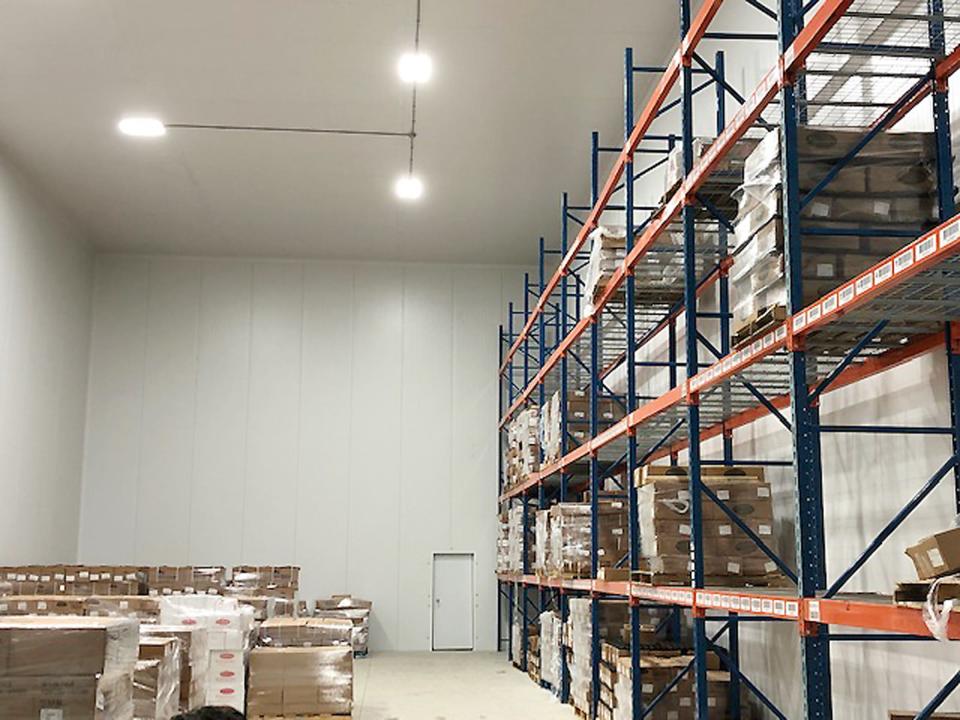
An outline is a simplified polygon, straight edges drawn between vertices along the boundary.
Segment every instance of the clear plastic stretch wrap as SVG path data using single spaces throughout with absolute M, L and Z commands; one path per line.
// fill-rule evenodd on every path
M 129 720 L 133 713 L 133 677 L 138 655 L 138 625 L 137 620 L 75 617 L 5 617 L 0 622 L 0 718 L 60 717 L 67 718 L 93 718 L 97 720 Z
M 561 657 L 562 651 L 562 622 L 558 614 L 552 611 L 548 611 L 541 614 L 539 618 L 540 630 L 540 663 L 541 677 L 544 682 L 548 683 L 553 693 L 559 695 L 560 689 L 560 677 L 562 670 Z
M 0 717 L 10 720 L 24 718 L 54 718 L 66 720 L 130 720 L 134 717 L 133 692 L 133 672 L 98 675 L 0 676 Z
M 350 715 L 352 708 L 353 686 L 353 653 L 349 647 L 265 648 L 253 649 L 250 655 L 248 717 L 338 714 Z
M 540 409 L 540 442 L 542 446 L 544 455 L 544 462 L 549 464 L 555 461 L 560 457 L 562 449 L 561 438 L 561 411 L 560 394 L 557 390 Z
M 179 712 L 181 670 L 178 644 L 175 640 L 171 651 L 156 659 L 142 659 L 138 661 L 134 672 L 133 691 L 134 717 L 138 720 L 169 720 Z
M 549 510 L 538 510 L 535 515 L 535 549 L 533 567 L 534 572 L 538 574 L 546 574 L 548 570 L 549 566 L 550 532 L 550 519 Z
M 540 464 L 540 449 L 539 434 L 540 430 L 539 407 L 527 407 L 517 413 L 516 417 L 510 422 L 507 429 L 506 474 L 506 487 L 511 487 L 526 480 L 530 474 L 539 470 Z
M 523 571 L 523 507 L 519 505 L 510 508 L 508 512 L 508 551 L 507 558 L 508 572 L 519 573 Z
M 612 227 L 600 226 L 593 230 L 589 237 L 591 243 L 590 253 L 585 280 L 585 293 L 582 317 L 594 313 L 594 304 L 606 288 L 607 283 L 626 256 L 626 229 L 622 227 Z
M 0 676 L 132 674 L 138 656 L 139 624 L 134 619 L 66 617 L 5 617 L 0 619 Z
M 549 573 L 556 576 L 589 576 L 591 569 L 591 507 L 589 503 L 558 503 L 550 508 L 550 526 Z M 614 567 L 627 552 L 628 532 L 627 510 L 624 501 L 600 499 L 598 503 L 598 515 L 600 522 L 598 530 L 598 561 L 600 567 Z
M 545 463 L 557 461 L 563 452 L 562 441 L 562 407 L 560 394 L 558 390 L 541 409 L 540 437 L 543 444 Z M 568 392 L 566 408 L 568 451 L 590 439 L 590 397 L 587 391 L 578 389 Z M 603 425 L 621 420 L 625 413 L 623 406 L 617 401 L 611 398 L 598 398 L 598 418 Z
M 254 622 L 254 609 L 239 603 L 236 599 L 218 596 L 192 595 L 162 597 L 160 609 L 160 622 L 165 625 L 203 627 L 207 629 L 207 642 L 211 650 L 226 649 L 234 649 L 243 650 L 249 647 L 250 636 Z
M 318 599 L 315 604 L 315 617 L 345 617 L 353 623 L 352 639 L 353 649 L 357 655 L 367 655 L 368 649 L 370 616 L 372 611 L 372 601 L 362 599 L 349 595 L 335 595 L 328 599 Z
M 229 587 L 226 591 L 230 597 L 235 597 L 240 604 L 251 607 L 254 612 L 254 619 L 259 621 L 276 617 L 294 617 L 299 616 L 298 601 L 286 598 L 266 596 L 248 596 L 240 594 L 234 594 Z
M 106 597 L 100 596 L 90 597 L 82 599 L 84 615 L 96 617 L 129 617 L 138 619 L 142 623 L 156 623 L 159 619 L 159 597 L 142 596 L 126 596 Z
M 568 665 L 570 676 L 570 696 L 574 705 L 582 710 L 589 710 L 592 696 L 592 643 L 591 600 L 583 598 L 570 598 L 569 605 L 570 658 Z
M 352 646 L 353 624 L 344 614 L 343 617 L 283 618 L 275 618 L 264 621 L 259 627 L 259 644 L 268 647 L 291 647 Z
M 642 569 L 654 575 L 661 575 L 660 582 L 683 581 L 689 579 L 690 545 L 689 490 L 685 467 L 647 466 L 638 475 L 637 500 L 641 542 Z M 715 504 L 703 502 L 703 520 L 704 566 L 708 578 L 734 578 L 753 584 L 768 584 L 778 579 L 777 566 L 759 548 L 754 541 Z M 773 535 L 773 510 L 769 483 L 764 480 L 761 468 L 705 468 L 701 480 L 726 503 L 756 535 L 769 545 Z
M 834 179 L 808 202 L 800 213 L 804 221 L 802 272 L 805 304 L 822 296 L 900 248 L 905 241 L 884 234 L 883 229 L 930 228 L 936 221 L 936 181 L 933 134 L 882 132 L 836 175 Z M 769 132 L 748 157 L 744 167 L 744 182 L 737 192 L 738 212 L 736 223 L 734 264 L 730 273 L 733 310 L 733 330 L 742 339 L 764 328 L 786 305 L 785 256 L 782 216 L 782 187 L 779 130 Z M 863 137 L 860 130 L 803 127 L 799 129 L 799 182 L 801 198 L 812 191 Z M 880 228 L 876 235 L 862 232 L 868 228 Z
M 146 568 L 145 579 L 148 594 L 162 596 L 181 594 L 219 594 L 223 592 L 225 585 L 225 568 L 221 566 L 158 566 Z
M 509 555 L 509 521 L 507 513 L 501 513 L 498 517 L 498 531 L 496 565 L 496 573 L 505 573 L 510 572 Z
M 144 649 L 157 641 L 175 639 L 178 644 L 180 674 L 179 693 L 179 711 L 185 712 L 201 706 L 206 702 L 206 698 L 210 665 L 210 655 L 206 628 L 191 626 L 142 625 L 140 629 L 140 656 L 149 659 L 149 652 Z
M 521 664 L 522 658 L 522 627 L 521 614 L 518 608 L 515 607 L 514 610 L 511 628 L 511 660 L 518 668 Z
M 243 565 L 233 567 L 231 580 L 224 592 L 233 596 L 260 597 L 271 597 L 287 599 L 292 602 L 299 587 L 299 580 L 300 568 L 296 566 L 262 566 Z

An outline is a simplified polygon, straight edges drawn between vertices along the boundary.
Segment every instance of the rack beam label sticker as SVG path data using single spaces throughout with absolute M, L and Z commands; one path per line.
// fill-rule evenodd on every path
M 896 256 L 894 260 L 894 274 L 897 274 L 905 270 L 914 264 L 914 255 L 913 248 L 911 247 L 905 251 Z

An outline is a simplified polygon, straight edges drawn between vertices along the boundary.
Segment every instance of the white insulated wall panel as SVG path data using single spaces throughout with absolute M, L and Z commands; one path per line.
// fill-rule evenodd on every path
M 521 275 L 517 270 L 486 267 L 247 260 L 139 258 L 105 255 L 98 259 L 80 557 L 86 562 L 297 563 L 303 566 L 301 596 L 308 599 L 346 591 L 375 600 L 371 642 L 376 649 L 424 649 L 429 647 L 431 555 L 439 550 L 477 553 L 477 647 L 494 649 L 496 608 L 493 577 L 496 521 L 497 333 L 503 298 L 520 295 Z

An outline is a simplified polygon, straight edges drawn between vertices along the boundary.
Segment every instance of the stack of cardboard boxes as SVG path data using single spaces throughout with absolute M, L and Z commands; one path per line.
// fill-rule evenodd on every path
M 344 618 L 352 622 L 352 645 L 355 656 L 366 656 L 368 652 L 369 630 L 370 617 L 372 610 L 372 601 L 358 598 L 348 594 L 339 594 L 326 599 L 318 599 L 315 604 L 314 616 L 322 618 Z
M 352 645 L 353 623 L 346 618 L 325 617 L 295 619 L 277 618 L 264 622 L 259 629 L 260 646 L 251 651 L 248 713 L 249 717 L 336 714 L 349 715 L 352 705 Z
M 246 656 L 249 649 L 254 622 L 252 609 L 239 603 L 235 599 L 209 595 L 183 595 L 163 598 L 161 605 L 161 623 L 169 625 L 206 628 L 209 651 L 209 661 L 207 677 L 206 700 L 208 704 L 232 707 L 243 712 L 245 697 Z
M 881 132 L 823 190 L 807 203 L 801 214 L 804 224 L 802 266 L 804 305 L 814 301 L 901 248 L 905 240 L 884 235 L 882 229 L 906 229 L 917 234 L 935 224 L 937 215 L 934 140 L 932 133 Z M 767 134 L 747 159 L 737 213 L 735 261 L 730 274 L 733 306 L 733 332 L 740 343 L 785 317 L 786 293 L 779 130 Z M 837 163 L 844 159 L 864 137 L 861 130 L 801 126 L 798 133 L 800 197 L 815 189 Z M 865 235 L 858 231 L 867 228 L 882 228 L 877 234 Z
M 693 657 L 686 655 L 671 656 L 641 656 L 641 695 L 645 708 L 658 698 L 691 661 Z M 646 716 L 655 720 L 694 720 L 697 716 L 694 672 L 687 672 L 657 703 Z M 612 720 L 632 720 L 632 662 L 629 654 L 619 658 L 617 662 L 617 672 L 614 690 L 615 704 L 611 714 Z M 726 717 L 729 700 L 729 673 L 717 669 L 716 659 L 709 655 L 712 668 L 708 670 L 708 694 L 707 701 L 709 718 L 719 720 Z M 745 706 L 741 712 L 741 718 L 747 719 L 749 711 Z
M 247 715 L 251 719 L 264 717 L 291 716 L 350 715 L 352 710 L 353 684 L 353 655 L 350 646 L 320 647 L 255 648 L 250 654 L 250 692 Z
M 134 688 L 133 693 L 134 715 L 137 720 L 169 720 L 179 712 L 180 696 L 181 666 L 180 641 L 175 638 L 151 636 L 141 636 L 139 640 L 139 657 L 134 675 Z
M 560 577 L 591 577 L 591 535 L 592 519 L 590 503 L 558 503 L 549 509 L 550 526 L 549 571 L 550 575 Z M 608 573 L 616 569 L 628 551 L 629 533 L 627 505 L 621 500 L 599 499 L 598 504 L 599 525 L 598 532 L 598 563 Z
M 225 590 L 232 595 L 246 597 L 272 597 L 290 600 L 294 599 L 299 588 L 299 578 L 300 568 L 296 566 L 261 566 L 243 565 L 233 567 L 231 581 Z
M 218 566 L 159 566 L 145 568 L 145 581 L 148 595 L 160 596 L 180 594 L 219 594 L 223 592 L 225 581 L 225 568 Z
M 539 409 L 535 407 L 528 407 L 518 412 L 508 426 L 506 460 L 505 466 L 506 470 L 505 484 L 508 488 L 526 481 L 531 473 L 538 471 L 540 466 L 539 419 Z
M 0 718 L 105 718 L 125 720 L 133 717 L 133 681 L 138 655 L 138 622 L 131 619 L 96 618 L 42 618 L 21 617 L 0 619 Z
M 141 594 L 142 569 L 134 566 L 90 565 L 31 565 L 0 567 L 0 595 L 20 595 L 41 596 L 58 595 L 81 596 L 98 595 L 109 596 Z
M 540 418 L 540 433 L 544 451 L 544 461 L 549 464 L 559 459 L 563 453 L 562 435 L 562 425 L 563 411 L 560 392 L 556 391 L 541 409 Z M 568 392 L 566 408 L 567 453 L 591 438 L 590 421 L 591 417 L 589 392 L 579 389 Z M 611 397 L 598 398 L 598 419 L 601 426 L 605 427 L 621 419 L 625 414 L 623 406 Z
M 179 625 L 141 625 L 140 630 L 141 656 L 150 655 L 151 650 L 144 651 L 144 647 L 155 645 L 157 641 L 164 642 L 171 639 L 176 641 L 179 655 L 179 669 L 178 704 L 180 712 L 187 712 L 202 706 L 206 703 L 210 655 L 206 628 L 201 626 Z
M 689 481 L 686 468 L 673 466 L 647 466 L 639 469 L 636 475 L 643 578 L 657 584 L 689 584 L 691 563 L 690 550 L 691 531 Z M 708 585 L 751 585 L 762 586 L 780 584 L 783 579 L 776 565 L 759 547 L 718 505 L 704 496 L 701 500 L 705 575 Z M 762 467 L 729 468 L 711 467 L 701 469 L 701 482 L 711 490 L 769 547 L 773 540 L 773 509 L 769 483 L 765 482 Z
M 560 676 L 562 671 L 561 656 L 563 651 L 562 638 L 562 630 L 563 624 L 559 614 L 553 611 L 548 611 L 541 614 L 539 618 L 539 624 L 540 640 L 539 644 L 540 658 L 539 667 L 542 681 L 548 685 L 555 693 L 559 693 L 560 687 Z

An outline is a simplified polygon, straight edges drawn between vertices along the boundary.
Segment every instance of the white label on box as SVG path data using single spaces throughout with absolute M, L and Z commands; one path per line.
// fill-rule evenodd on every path
M 815 202 L 810 205 L 810 212 L 813 217 L 819 217 L 824 218 L 830 216 L 831 208 L 829 203 L 819 202 Z
M 740 574 L 740 567 L 739 563 L 733 562 L 732 561 L 727 563 L 727 572 L 734 574 Z
M 679 705 L 682 707 L 692 707 L 692 699 L 688 696 L 684 696 L 679 699 Z
M 612 528 L 611 530 L 611 534 L 615 536 L 619 536 L 623 534 L 623 528 Z
M 21 611 L 25 611 L 27 608 L 27 603 L 22 601 L 18 601 L 20 602 L 17 602 L 17 609 Z
M 772 535 L 772 529 L 770 525 L 760 524 L 758 527 L 758 535 Z
M 817 277 L 826 278 L 832 278 L 835 274 L 835 268 L 833 263 L 818 263 L 816 266 L 816 273 Z
M 25 574 L 18 574 L 16 578 L 18 582 L 25 582 L 27 579 Z
M 92 581 L 99 581 L 100 579 L 100 575 L 96 573 L 90 573 L 88 578 Z
M 610 503 L 610 507 L 616 509 L 620 509 L 624 507 L 624 505 L 622 501 L 613 501 Z
M 757 498 L 766 498 L 770 497 L 770 488 L 765 486 L 757 487 Z
M 39 720 L 63 720 L 63 710 L 60 708 L 41 708 L 39 715 Z
M 889 201 L 875 200 L 874 205 L 874 213 L 878 215 L 888 216 L 892 208 L 892 205 Z
M 684 535 L 691 535 L 691 526 L 684 524 L 680 524 L 678 530 L 679 534 Z
M 728 490 L 717 490 L 716 494 L 718 499 L 726 501 L 730 499 L 730 494 Z
M 645 693 L 652 693 L 654 690 L 654 685 L 650 683 L 643 683 L 642 686 L 642 691 Z
M 724 536 L 728 536 L 732 534 L 732 525 L 720 525 L 718 529 L 719 535 Z
M 934 547 L 927 551 L 927 555 L 930 562 L 934 567 L 941 567 L 946 566 L 941 553 L 938 548 Z
M 125 600 L 120 600 L 119 603 L 119 607 L 121 610 L 125 610 L 129 609 L 129 601 Z
M 50 582 L 51 580 L 51 576 L 49 575 L 41 575 L 40 578 L 41 582 Z
M 764 564 L 765 571 L 769 573 L 773 572 L 777 569 L 777 565 L 774 561 L 769 561 Z
M 40 610 L 46 610 L 47 608 L 47 603 L 44 601 L 38 601 L 37 604 L 37 609 Z
M 8 604 L 6 603 L 0 603 L 0 614 L 3 614 L 7 612 L 8 608 Z
M 669 710 L 667 713 L 667 720 L 679 720 L 680 714 L 679 716 L 679 711 L 675 710 Z
M 66 582 L 70 582 L 71 583 L 75 581 L 75 576 L 73 575 L 67 575 L 65 579 L 66 579 Z
M 32 582 L 38 582 L 40 578 L 39 579 L 39 575 L 30 573 L 32 574 L 29 574 L 29 580 Z
M 717 698 L 712 696 L 707 698 L 708 706 L 709 707 L 716 707 L 717 702 Z

